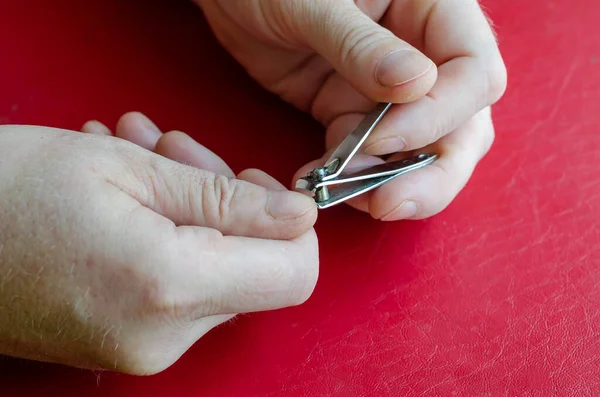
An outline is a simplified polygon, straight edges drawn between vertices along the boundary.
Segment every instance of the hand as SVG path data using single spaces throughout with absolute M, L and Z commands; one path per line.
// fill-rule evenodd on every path
M 436 151 L 441 157 L 434 165 L 402 176 L 372 192 L 349 202 L 354 207 L 368 212 L 378 220 L 423 219 L 442 211 L 464 187 L 481 158 L 487 153 L 494 139 L 494 130 L 489 107 L 501 98 L 506 88 L 506 72 L 492 29 L 476 0 L 381 0 L 377 1 L 325 0 L 197 0 L 217 38 L 261 85 L 300 109 L 310 113 L 326 127 L 326 149 L 331 152 L 377 102 L 390 102 L 395 104 L 364 145 L 365 154 L 351 165 L 357 167 L 384 162 L 379 156 L 387 156 L 386 161 L 394 161 L 421 152 Z M 295 180 L 327 158 L 306 165 L 295 176 Z
M 160 153 L 161 143 L 186 136 L 182 133 L 161 134 L 154 152 L 119 138 L 39 127 L 5 126 L 0 128 L 0 354 L 88 368 L 105 369 L 140 375 L 157 373 L 174 363 L 191 345 L 211 329 L 240 313 L 274 309 L 300 304 L 310 296 L 318 275 L 318 246 L 313 227 L 317 215 L 313 201 L 300 193 L 290 192 L 272 178 L 257 170 L 246 170 L 236 177 L 222 160 L 196 143 L 193 161 L 200 169 L 174 161 Z

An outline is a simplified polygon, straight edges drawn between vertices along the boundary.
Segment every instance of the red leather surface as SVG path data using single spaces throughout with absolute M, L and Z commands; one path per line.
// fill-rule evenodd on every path
M 138 378 L 104 372 L 95 373 L 5 358 L 0 361 L 0 395 L 8 397 L 28 395 L 53 396 L 344 396 L 435 395 L 480 396 L 600 395 L 600 129 L 600 3 L 596 0 L 560 1 L 536 0 L 487 0 L 486 7 L 495 22 L 509 71 L 509 90 L 495 109 L 498 139 L 464 191 L 444 213 L 423 222 L 380 223 L 345 206 L 322 212 L 318 224 L 322 263 L 319 283 L 313 297 L 301 307 L 246 316 L 205 336 L 173 367 L 154 377 Z M 252 83 L 212 39 L 199 11 L 185 1 L 154 1 L 1 0 L 0 5 L 0 123 L 30 123 L 77 129 L 88 119 L 97 118 L 113 126 L 120 114 L 132 110 L 146 111 L 163 129 L 184 129 L 220 155 L 237 170 L 258 166 L 288 184 L 296 168 L 321 154 L 322 130 L 316 123 L 279 102 Z M 233 140 L 247 150 L 233 150 Z

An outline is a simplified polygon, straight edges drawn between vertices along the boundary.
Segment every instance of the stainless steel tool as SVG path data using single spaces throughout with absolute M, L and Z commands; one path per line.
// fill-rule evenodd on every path
M 391 106 L 391 103 L 381 103 L 361 121 L 361 122 L 344 140 L 336 149 L 322 167 L 316 168 L 296 182 L 296 189 L 310 193 L 314 198 L 319 208 L 323 209 L 333 206 L 379 187 L 399 176 L 408 172 L 419 169 L 434 162 L 438 158 L 437 154 L 420 154 L 408 159 L 381 164 L 353 173 L 343 173 L 351 160 Z

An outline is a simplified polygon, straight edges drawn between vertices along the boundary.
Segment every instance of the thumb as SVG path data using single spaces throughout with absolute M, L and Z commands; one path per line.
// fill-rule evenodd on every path
M 350 0 L 334 1 L 305 1 L 307 7 L 295 7 L 294 12 L 306 14 L 292 18 L 300 25 L 295 29 L 302 35 L 299 39 L 329 61 L 336 70 L 342 75 L 359 91 L 373 101 L 399 103 L 403 103 L 415 100 L 427 94 L 437 79 L 437 69 L 435 64 L 418 50 L 399 38 L 390 31 L 377 23 L 364 13 Z
M 225 235 L 269 239 L 292 239 L 300 236 L 307 232 L 314 226 L 317 216 L 317 208 L 313 200 L 304 194 L 275 187 L 266 183 L 261 186 L 239 179 L 231 178 L 182 164 L 158 156 L 151 158 L 151 166 L 136 174 L 141 183 L 137 189 L 124 189 L 140 203 L 155 212 L 171 220 L 178 226 L 198 226 L 216 229 Z

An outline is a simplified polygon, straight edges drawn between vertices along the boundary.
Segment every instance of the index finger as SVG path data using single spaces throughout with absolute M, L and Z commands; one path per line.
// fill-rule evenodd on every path
M 401 1 L 395 0 L 382 22 L 392 31 L 420 49 L 438 65 L 438 79 L 429 93 L 423 98 L 411 103 L 395 105 L 389 110 L 388 114 L 365 143 L 365 152 L 374 155 L 384 155 L 399 151 L 419 149 L 436 141 L 466 122 L 478 112 L 498 101 L 504 93 L 506 86 L 506 69 L 499 50 L 494 33 L 477 0 L 459 0 Z

